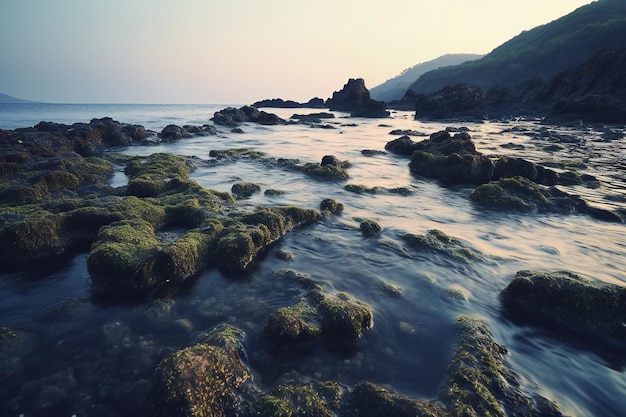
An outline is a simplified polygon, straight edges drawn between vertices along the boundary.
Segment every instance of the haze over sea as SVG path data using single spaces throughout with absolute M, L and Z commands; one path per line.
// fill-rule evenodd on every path
M 189 176 L 206 188 L 230 192 L 233 182 L 255 182 L 262 190 L 279 189 L 285 194 L 270 196 L 260 192 L 241 203 L 250 207 L 288 205 L 317 209 L 322 198 L 333 198 L 345 205 L 344 213 L 292 231 L 275 243 L 250 276 L 240 279 L 225 277 L 216 269 L 205 270 L 184 293 L 145 304 L 97 303 L 92 296 L 84 252 L 58 269 L 14 273 L 0 272 L 0 325 L 25 332 L 29 342 L 19 354 L 23 368 L 10 384 L 0 388 L 0 414 L 8 416 L 30 415 L 37 410 L 48 410 L 52 415 L 147 416 L 144 399 L 155 366 L 169 354 L 192 344 L 197 335 L 225 321 L 246 331 L 246 357 L 260 387 L 269 387 L 285 374 L 293 371 L 310 380 L 337 380 L 350 386 L 365 379 L 414 398 L 435 400 L 443 383 L 455 343 L 455 318 L 466 314 L 486 321 L 497 342 L 506 346 L 511 367 L 522 375 L 523 390 L 554 400 L 565 415 L 606 417 L 623 415 L 626 406 L 626 374 L 623 361 L 616 363 L 533 328 L 514 324 L 503 315 L 498 295 L 519 270 L 567 270 L 607 282 L 625 285 L 626 235 L 623 224 L 603 222 L 584 215 L 526 214 L 488 210 L 474 205 L 466 198 L 474 187 L 448 186 L 409 173 L 408 159 L 383 152 L 392 129 L 411 129 L 428 135 L 450 127 L 467 129 L 479 152 L 520 157 L 536 162 L 551 161 L 556 168 L 568 166 L 600 179 L 601 187 L 561 186 L 563 190 L 580 195 L 592 204 L 607 208 L 626 208 L 626 147 L 623 128 L 613 128 L 610 140 L 605 129 L 595 126 L 558 127 L 533 121 L 441 123 L 414 121 L 412 112 L 394 111 L 389 119 L 348 118 L 342 113 L 318 126 L 295 124 L 280 126 L 243 125 L 239 134 L 221 126 L 219 135 L 193 137 L 165 144 L 131 146 L 112 150 L 133 156 L 163 152 L 198 157 L 196 170 Z M 271 351 L 260 332 L 272 310 L 293 304 L 299 292 L 274 274 L 284 268 L 300 272 L 371 305 L 374 313 L 374 327 L 364 333 L 353 350 L 338 353 L 318 346 L 303 356 L 282 356 Z M 0 106 L 0 129 L 30 127 L 42 120 L 70 124 L 105 117 L 159 131 L 167 125 L 204 125 L 222 105 L 123 105 L 21 104 Z M 296 158 L 303 162 L 319 162 L 325 154 L 352 162 L 347 181 L 327 182 L 252 160 L 219 161 L 209 157 L 210 150 L 250 148 L 277 158 Z M 406 246 L 400 237 L 405 233 L 424 234 L 433 228 L 462 239 L 482 254 L 481 259 L 469 261 L 434 251 L 418 251 Z M 409 189 L 407 195 L 355 193 L 343 188 L 348 184 Z M 364 238 L 359 229 L 359 219 L 373 219 L 385 229 L 379 235 Z M 287 119 L 293 114 L 320 111 L 316 109 L 265 109 Z M 123 186 L 128 178 L 118 169 L 110 185 Z M 295 258 L 289 262 L 276 256 L 279 251 L 292 252 Z M 52 411 L 44 407 L 46 401 L 58 401 Z

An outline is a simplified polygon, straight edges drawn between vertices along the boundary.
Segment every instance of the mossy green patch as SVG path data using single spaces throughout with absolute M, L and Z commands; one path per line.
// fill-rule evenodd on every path
M 254 408 L 259 416 L 266 417 L 289 417 L 294 416 L 302 417 L 306 416 L 325 417 L 332 417 L 336 415 L 336 404 L 341 394 L 341 388 L 337 383 L 329 382 L 327 383 L 291 384 L 283 384 L 274 389 L 268 394 L 261 396 L 255 403 Z
M 272 343 L 283 346 L 287 345 L 302 344 L 309 343 L 320 336 L 321 330 L 317 318 L 317 311 L 304 301 L 301 301 L 292 306 L 280 308 L 271 313 L 263 331 L 264 336 L 268 338 Z
M 233 194 L 240 198 L 247 198 L 257 192 L 260 192 L 261 188 L 258 184 L 247 182 L 237 183 L 232 186 L 231 191 Z
M 549 272 L 531 271 L 519 271 L 509 285 L 502 291 L 501 298 L 505 307 L 516 319 L 552 329 L 558 333 L 563 332 L 579 336 L 583 341 L 588 334 L 593 335 L 595 341 L 602 339 L 616 341 L 624 346 L 626 342 L 626 287 L 588 279 L 568 271 Z
M 415 249 L 430 250 L 443 254 L 464 262 L 468 262 L 485 259 L 485 256 L 479 251 L 475 249 L 467 242 L 461 239 L 452 237 L 439 230 L 433 229 L 422 235 L 406 234 L 401 237 L 409 246 Z
M 237 361 L 225 349 L 207 344 L 198 344 L 176 352 L 165 359 L 158 365 L 152 380 L 152 387 L 150 395 L 153 415 L 157 417 L 168 417 L 176 415 L 182 415 L 192 417 L 225 417 L 233 415 L 240 415 L 240 400 L 238 392 L 244 382 L 250 379 L 248 371 Z

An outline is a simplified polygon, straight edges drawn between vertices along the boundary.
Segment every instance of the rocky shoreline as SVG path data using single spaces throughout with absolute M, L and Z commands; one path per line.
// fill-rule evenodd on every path
M 10 270 L 26 270 L 35 265 L 61 264 L 80 252 L 87 252 L 86 263 L 94 297 L 113 303 L 119 298 L 148 302 L 166 300 L 208 268 L 215 268 L 236 279 L 247 275 L 271 245 L 295 228 L 306 227 L 343 210 L 342 203 L 322 196 L 318 207 L 281 206 L 252 208 L 241 202 L 262 189 L 255 183 L 237 182 L 229 194 L 204 188 L 188 177 L 197 165 L 208 161 L 159 152 L 146 156 L 129 156 L 114 152 L 120 147 L 218 134 L 216 126 L 168 126 L 158 133 L 105 118 L 71 126 L 43 122 L 31 128 L 0 132 L 0 266 Z M 224 323 L 200 336 L 194 344 L 167 355 L 154 370 L 152 380 L 140 390 L 154 416 L 290 416 L 305 415 L 349 417 L 375 415 L 467 416 L 471 415 L 560 416 L 558 407 L 544 398 L 525 394 L 515 370 L 506 362 L 506 348 L 496 343 L 485 322 L 469 317 L 458 318 L 456 350 L 448 367 L 448 375 L 438 399 L 428 402 L 408 398 L 365 380 L 349 387 L 335 381 L 308 381 L 295 378 L 269 388 L 257 385 L 245 356 L 246 332 Z M 538 213 L 585 214 L 604 221 L 623 222 L 626 213 L 590 207 L 582 198 L 557 190 L 558 184 L 578 184 L 593 187 L 598 179 L 573 172 L 559 172 L 522 159 L 487 156 L 477 151 L 468 132 L 440 131 L 417 143 L 406 135 L 387 144 L 387 151 L 410 158 L 409 169 L 413 174 L 450 184 L 470 184 L 477 187 L 468 199 L 491 209 Z M 501 296 L 504 310 L 522 322 L 545 324 L 548 331 L 565 331 L 573 339 L 602 338 L 611 346 L 625 347 L 626 287 L 594 283 L 570 272 L 552 273 L 520 271 Z M 299 301 L 272 311 L 261 333 L 271 348 L 297 356 L 303 348 L 320 344 L 337 351 L 354 345 L 376 322 L 375 311 L 363 301 L 298 271 L 286 270 L 276 274 L 292 282 Z M 216 160 L 251 160 L 306 174 L 319 181 L 346 181 L 351 164 L 328 154 L 319 164 L 278 159 L 250 149 L 232 149 L 210 152 Z M 433 230 L 424 235 L 407 234 L 403 240 L 414 250 L 437 251 L 462 262 L 480 262 L 486 256 L 462 240 Z M 28 336 L 9 326 L 0 328 L 0 382 L 9 384 L 20 371 Z M 277 116 L 247 108 L 216 113 L 214 123 L 230 127 L 240 123 L 282 123 Z M 45 414 L 61 408 L 69 397 L 50 393 L 37 411 Z M 365 238 L 381 233 L 382 227 L 369 219 L 358 219 Z M 352 192 L 411 194 L 410 190 L 376 189 L 353 185 L 345 189 Z M 117 168 L 123 170 L 129 180 L 125 186 L 111 187 L 107 182 Z

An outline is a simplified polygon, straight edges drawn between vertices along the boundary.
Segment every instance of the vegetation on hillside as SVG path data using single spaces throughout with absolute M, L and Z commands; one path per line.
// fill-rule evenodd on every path
M 524 32 L 500 46 L 481 59 L 464 63 L 460 65 L 438 69 L 425 74 L 410 86 L 410 90 L 419 93 L 432 93 L 446 86 L 462 82 L 471 85 L 488 88 L 498 85 L 514 85 L 537 76 L 541 76 L 547 79 L 566 69 L 577 66 L 590 57 L 597 49 L 623 49 L 626 45 L 626 3 L 622 0 L 598 0 L 548 24 Z

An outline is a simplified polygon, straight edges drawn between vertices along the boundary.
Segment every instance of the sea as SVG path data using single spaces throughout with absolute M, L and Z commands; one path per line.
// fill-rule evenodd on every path
M 131 146 L 110 151 L 133 156 L 163 152 L 197 157 L 199 161 L 211 162 L 210 151 L 247 147 L 276 158 L 298 159 L 300 163 L 319 162 L 326 154 L 351 162 L 348 181 L 323 181 L 254 160 L 200 163 L 189 176 L 206 188 L 229 192 L 234 182 L 257 182 L 263 191 L 237 203 L 244 208 L 287 205 L 318 209 L 321 199 L 332 198 L 344 204 L 344 213 L 327 217 L 310 226 L 294 229 L 275 243 L 246 277 L 223 276 L 216 268 L 203 271 L 182 293 L 144 303 L 101 301 L 92 294 L 85 253 L 78 254 L 61 267 L 23 272 L 0 272 L 0 324 L 25 334 L 18 352 L 0 351 L 0 416 L 148 416 L 150 411 L 145 399 L 155 367 L 168 355 L 193 344 L 199 335 L 222 323 L 234 324 L 246 333 L 245 359 L 259 388 L 267 391 L 289 376 L 296 375 L 305 381 L 338 381 L 349 388 L 364 380 L 379 384 L 401 395 L 427 401 L 438 399 L 456 343 L 455 321 L 462 315 L 484 320 L 497 343 L 507 347 L 506 364 L 518 374 L 522 389 L 528 395 L 540 395 L 556 403 L 564 415 L 606 417 L 626 416 L 626 355 L 615 361 L 599 352 L 540 328 L 512 322 L 503 312 L 499 294 L 520 270 L 567 271 L 612 284 L 626 285 L 626 229 L 624 224 L 600 221 L 585 215 L 537 214 L 486 209 L 468 201 L 474 186 L 450 185 L 410 174 L 407 158 L 385 152 L 385 144 L 401 136 L 395 129 L 411 129 L 414 142 L 440 130 L 468 131 L 480 153 L 524 158 L 558 170 L 572 170 L 598 178 L 600 186 L 558 186 L 564 191 L 582 196 L 590 205 L 612 210 L 626 208 L 626 128 L 587 124 L 551 125 L 530 117 L 513 120 L 428 122 L 415 120 L 413 112 L 393 111 L 388 119 L 353 118 L 339 111 L 321 124 L 241 125 L 242 134 L 220 126 L 218 135 L 193 137 L 170 143 Z M 296 354 L 272 350 L 261 331 L 272 311 L 296 303 L 303 291 L 280 278 L 279 271 L 296 271 L 322 283 L 328 291 L 345 292 L 372 307 L 375 323 L 351 349 L 337 351 L 322 344 Z M 229 105 L 42 104 L 0 104 L 0 129 L 28 128 L 43 120 L 69 124 L 105 117 L 158 132 L 167 125 L 210 125 L 213 114 Z M 435 229 L 462 240 L 483 256 L 470 262 L 436 251 L 420 251 L 407 246 L 401 237 L 408 233 L 421 235 Z M 411 190 L 406 193 L 356 193 L 344 188 L 347 184 Z M 373 220 L 384 228 L 378 235 L 365 237 L 358 228 L 362 219 Z M 295 113 L 316 113 L 321 109 L 262 109 L 288 119 Z M 124 186 L 127 179 L 120 167 L 110 181 L 112 186 Z M 281 189 L 281 195 L 265 195 L 267 189 Z M 276 255 L 285 252 L 294 254 L 291 260 Z

